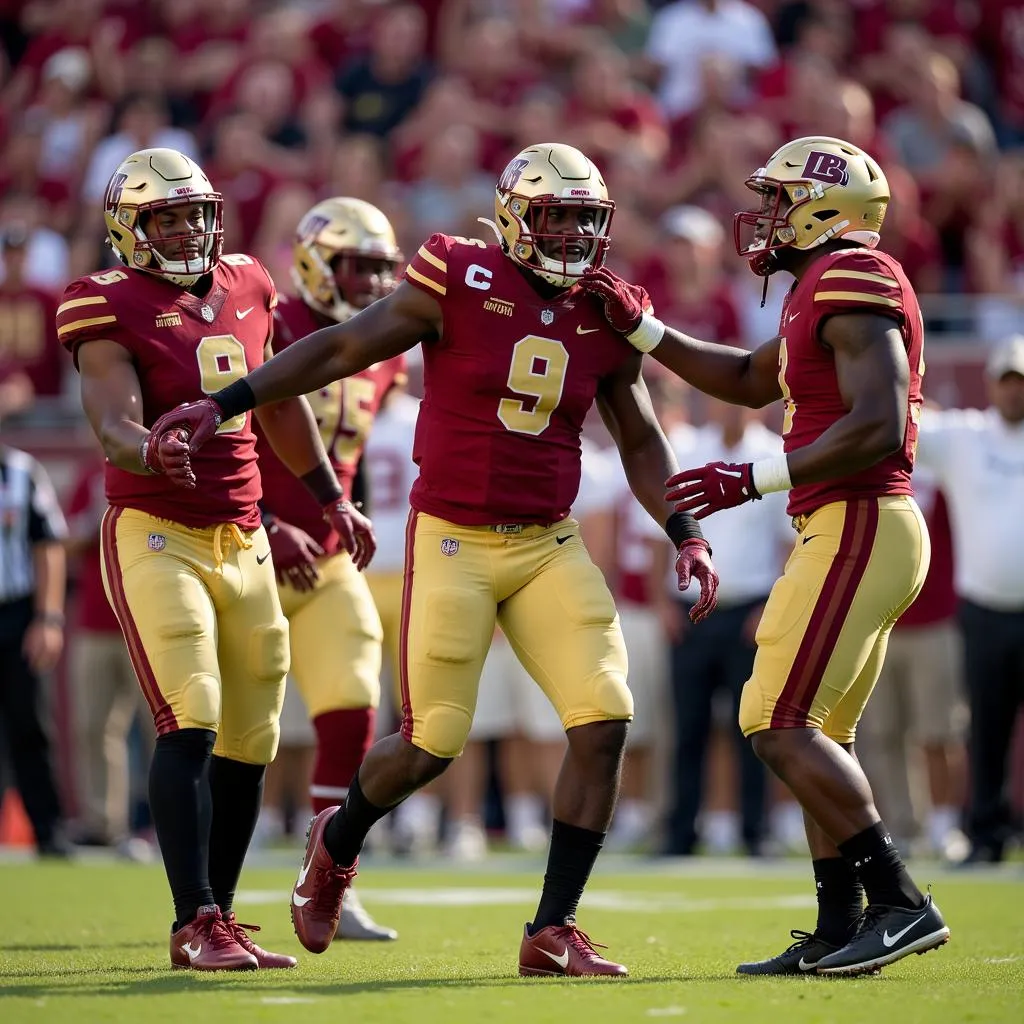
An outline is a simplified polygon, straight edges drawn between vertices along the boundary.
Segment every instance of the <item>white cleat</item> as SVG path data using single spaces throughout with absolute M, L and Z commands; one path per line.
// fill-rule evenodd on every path
M 365 941 L 392 941 L 398 939 L 398 933 L 394 929 L 377 924 L 363 906 L 356 892 L 350 887 L 345 893 L 335 939 L 340 940 Z

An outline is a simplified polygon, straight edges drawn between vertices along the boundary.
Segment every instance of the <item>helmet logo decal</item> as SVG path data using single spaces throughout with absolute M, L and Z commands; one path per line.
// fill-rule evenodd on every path
M 297 232 L 303 239 L 311 239 L 319 235 L 322 230 L 328 226 L 330 222 L 329 218 L 315 213 L 300 224 Z
M 119 171 L 112 176 L 108 185 L 107 192 L 105 199 L 106 208 L 112 211 L 119 205 L 124 185 L 129 175 Z
M 509 163 L 502 174 L 498 184 L 498 188 L 503 191 L 511 191 L 518 182 L 523 172 L 529 165 L 529 160 L 521 158 L 516 158 Z
M 848 160 L 836 154 L 813 150 L 807 156 L 801 177 L 813 179 L 829 184 L 848 185 L 849 181 Z

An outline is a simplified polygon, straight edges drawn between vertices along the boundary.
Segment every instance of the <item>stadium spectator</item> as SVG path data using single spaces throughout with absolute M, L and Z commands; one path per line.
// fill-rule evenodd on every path
M 40 397 L 53 399 L 62 395 L 64 378 L 68 364 L 57 338 L 55 319 L 57 303 L 53 293 L 31 285 L 26 278 L 26 265 L 29 254 L 30 233 L 24 224 L 11 224 L 0 236 L 0 251 L 3 257 L 3 276 L 0 280 L 0 418 L 25 411 Z
M 386 8 L 374 26 L 370 51 L 338 70 L 334 86 L 344 101 L 343 125 L 346 131 L 386 136 L 406 118 L 420 101 L 431 75 L 431 67 L 426 55 L 426 18 L 422 9 L 412 4 L 401 4 Z
M 933 470 L 949 502 L 964 651 L 964 673 L 971 715 L 969 743 L 970 793 L 967 825 L 971 848 L 967 863 L 1001 862 L 1014 829 L 1008 805 L 1007 770 L 1013 729 L 1024 698 L 1024 524 L 1020 515 L 1024 504 L 1024 337 L 1017 335 L 993 351 L 986 366 L 991 406 L 985 410 L 926 410 L 922 416 L 918 453 L 919 463 Z
M 646 54 L 653 67 L 651 78 L 657 81 L 657 93 L 662 110 L 671 119 L 688 113 L 700 105 L 700 59 L 710 54 L 721 54 L 748 71 L 768 67 L 776 60 L 776 49 L 770 24 L 758 8 L 744 0 L 678 0 L 660 9 L 652 19 Z M 740 95 L 745 99 L 748 93 L 744 87 Z

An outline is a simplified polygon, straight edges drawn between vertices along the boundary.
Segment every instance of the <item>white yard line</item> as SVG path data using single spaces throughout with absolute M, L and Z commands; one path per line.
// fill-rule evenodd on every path
M 760 897 L 756 896 L 697 899 L 670 895 L 656 896 L 615 891 L 594 891 L 587 894 L 584 901 L 588 909 L 658 913 L 698 913 L 728 910 L 801 909 L 816 906 L 814 894 Z M 537 888 L 464 887 L 388 888 L 359 886 L 360 896 L 370 904 L 410 906 L 502 906 L 533 905 L 537 898 Z M 240 904 L 287 904 L 288 893 L 280 890 L 256 889 L 240 891 L 236 897 Z

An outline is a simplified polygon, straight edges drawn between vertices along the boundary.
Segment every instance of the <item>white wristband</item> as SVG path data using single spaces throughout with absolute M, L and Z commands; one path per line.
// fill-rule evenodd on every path
M 637 328 L 631 333 L 625 337 L 634 348 L 643 353 L 649 353 L 659 344 L 663 337 L 665 329 L 665 325 L 651 313 L 644 312 Z
M 758 493 L 762 495 L 774 492 L 791 490 L 792 486 L 787 456 L 783 455 L 772 458 L 764 459 L 752 464 L 752 481 Z

